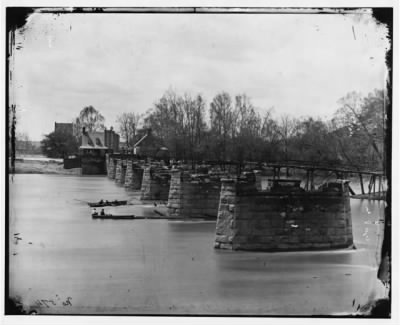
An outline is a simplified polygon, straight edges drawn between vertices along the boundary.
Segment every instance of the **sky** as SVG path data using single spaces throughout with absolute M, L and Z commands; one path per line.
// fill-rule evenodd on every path
M 38 141 L 54 130 L 54 122 L 72 122 L 84 106 L 93 105 L 105 118 L 107 127 L 117 127 L 116 117 L 124 112 L 145 113 L 170 88 L 179 93 L 202 94 L 209 104 L 217 93 L 225 91 L 233 96 L 244 93 L 248 95 L 261 114 L 272 107 L 275 118 L 286 113 L 295 117 L 313 117 L 330 118 L 339 107 L 338 100 L 349 92 L 356 91 L 366 95 L 375 88 L 384 89 L 386 76 L 385 53 L 389 45 L 386 28 L 376 23 L 370 14 L 325 15 L 305 14 L 157 14 L 55 14 L 36 13 L 30 16 L 25 28 L 16 35 L 16 49 L 12 58 L 13 83 L 10 88 L 10 97 L 17 107 L 17 132 L 26 133 L 31 140 Z

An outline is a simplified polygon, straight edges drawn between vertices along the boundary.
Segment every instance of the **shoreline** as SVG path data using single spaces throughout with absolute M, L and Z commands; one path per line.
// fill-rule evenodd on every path
M 15 161 L 15 167 L 14 172 L 11 172 L 11 165 L 9 162 L 9 169 L 8 171 L 9 175 L 22 174 L 41 174 L 64 175 L 69 175 L 80 176 L 82 173 L 80 168 L 64 169 L 63 163 L 56 160 L 38 160 L 28 159 L 28 160 L 21 158 L 16 158 Z

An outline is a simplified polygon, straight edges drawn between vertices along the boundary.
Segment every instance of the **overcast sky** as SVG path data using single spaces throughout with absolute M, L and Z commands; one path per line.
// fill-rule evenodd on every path
M 385 27 L 376 24 L 369 14 L 359 15 L 268 14 L 262 15 L 243 14 L 237 15 L 217 14 L 73 14 L 55 15 L 42 13 L 31 16 L 24 32 L 17 35 L 17 45 L 23 46 L 14 54 L 14 74 L 13 95 L 18 111 L 17 132 L 26 132 L 32 140 L 39 140 L 54 129 L 54 122 L 71 122 L 84 106 L 92 105 L 102 113 L 106 120 L 106 126 L 116 126 L 116 117 L 123 112 L 145 112 L 169 87 L 180 93 L 203 94 L 208 104 L 219 91 L 228 91 L 232 96 L 245 92 L 261 112 L 273 106 L 275 116 L 286 114 L 329 118 L 338 107 L 337 101 L 351 90 L 367 94 L 375 88 L 384 88 L 386 73 L 384 57 L 388 44 Z

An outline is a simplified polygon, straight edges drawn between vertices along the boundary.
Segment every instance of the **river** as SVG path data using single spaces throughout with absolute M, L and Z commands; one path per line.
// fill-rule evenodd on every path
M 382 238 L 384 202 L 379 201 L 351 200 L 355 249 L 325 251 L 272 253 L 214 250 L 215 221 L 125 220 L 92 220 L 86 201 L 122 199 L 138 202 L 139 192 L 127 190 L 104 177 L 19 174 L 10 177 L 9 226 L 9 297 L 20 300 L 28 312 L 35 311 L 41 314 L 136 314 L 237 315 L 326 315 L 351 313 L 371 299 L 382 297 L 386 290 L 376 277 Z M 151 205 L 139 206 L 132 205 L 111 210 L 150 216 L 155 208 Z

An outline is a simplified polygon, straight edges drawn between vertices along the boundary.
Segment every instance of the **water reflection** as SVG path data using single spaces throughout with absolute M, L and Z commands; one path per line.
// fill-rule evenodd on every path
M 265 253 L 257 252 L 237 252 L 214 250 L 215 222 L 190 222 L 159 220 L 92 220 L 86 201 L 124 199 L 138 203 L 138 192 L 127 190 L 104 177 L 81 177 L 41 175 L 16 175 L 10 189 L 10 292 L 12 296 L 20 296 L 28 307 L 43 313 L 71 313 L 188 314 L 261 314 L 294 315 L 327 314 L 356 311 L 352 301 L 362 304 L 372 297 L 383 295 L 383 289 L 376 277 L 382 234 L 383 204 L 378 201 L 351 200 L 355 249 L 315 252 Z M 155 209 L 151 203 L 144 206 L 131 206 L 111 208 L 115 211 L 140 215 L 151 215 Z M 52 300 L 47 307 L 40 300 Z M 72 305 L 63 304 L 69 296 Z M 22 239 L 15 242 L 15 232 Z

